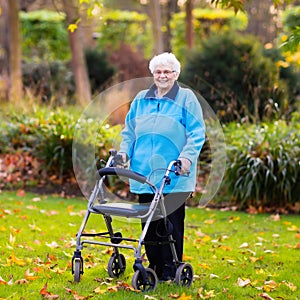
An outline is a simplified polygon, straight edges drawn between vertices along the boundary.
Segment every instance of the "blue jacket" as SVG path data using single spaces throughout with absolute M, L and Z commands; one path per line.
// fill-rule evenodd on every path
M 156 86 L 152 85 L 149 90 L 144 90 L 138 93 L 131 105 L 125 121 L 125 127 L 122 132 L 122 140 L 119 151 L 127 154 L 130 160 L 130 169 L 144 175 L 153 183 L 159 187 L 161 181 L 166 168 L 171 160 L 177 160 L 180 156 L 189 159 L 192 163 L 189 177 L 177 176 L 173 173 L 170 174 L 171 181 L 170 185 L 165 186 L 164 193 L 179 192 L 191 192 L 195 190 L 196 180 L 197 159 L 205 140 L 205 126 L 201 107 L 194 93 L 189 89 L 180 87 L 176 81 L 171 90 L 161 99 L 156 96 Z M 131 192 L 139 194 L 144 193 L 153 193 L 148 185 L 139 183 L 130 179 L 130 188 Z

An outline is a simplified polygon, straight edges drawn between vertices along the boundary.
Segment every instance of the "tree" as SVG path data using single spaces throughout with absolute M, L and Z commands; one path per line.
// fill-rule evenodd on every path
M 161 28 L 161 9 L 160 5 L 159 0 L 153 0 L 151 1 L 150 2 L 150 14 L 152 21 L 153 42 L 153 54 L 157 54 L 163 52 L 163 40 Z
M 22 83 L 21 60 L 21 38 L 20 29 L 19 12 L 20 8 L 19 5 L 19 1 L 8 1 L 9 6 L 9 16 L 8 20 L 9 30 L 9 99 L 11 102 L 18 103 L 22 100 Z
M 247 1 L 241 0 L 210 0 L 211 4 L 219 5 L 224 8 L 227 8 L 232 7 L 236 12 L 240 11 L 238 10 L 245 11 L 246 4 L 247 5 L 251 3 L 252 5 L 253 1 L 254 0 L 245 0 Z M 290 35 L 287 40 L 284 44 L 285 50 L 296 51 L 300 42 L 300 28 L 298 27 L 293 29 Z M 272 0 L 272 2 L 275 8 L 276 8 L 281 5 L 284 6 L 292 3 L 297 4 L 298 4 L 299 0 L 294 1 L 292 0 L 281 0 L 283 1 L 276 0 Z
M 187 44 L 189 49 L 193 48 L 194 43 L 194 39 L 193 22 L 193 12 L 192 14 L 193 8 L 193 0 L 187 0 L 186 3 L 186 38 Z
M 80 35 L 81 33 L 81 27 L 79 21 L 80 17 L 79 12 L 79 0 L 63 0 L 63 7 L 66 14 L 67 21 L 69 25 L 69 35 L 70 47 L 72 54 L 72 66 L 75 83 L 76 93 L 76 100 L 82 105 L 86 105 L 91 99 L 91 91 L 88 74 L 87 68 L 85 60 L 84 49 Z

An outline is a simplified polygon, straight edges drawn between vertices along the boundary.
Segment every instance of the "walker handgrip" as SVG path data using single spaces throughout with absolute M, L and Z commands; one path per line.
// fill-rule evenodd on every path
M 98 170 L 99 175 L 102 177 L 106 175 L 114 175 L 123 176 L 137 181 L 144 184 L 146 182 L 147 178 L 144 176 L 138 173 L 127 169 L 121 168 L 110 167 L 106 167 Z

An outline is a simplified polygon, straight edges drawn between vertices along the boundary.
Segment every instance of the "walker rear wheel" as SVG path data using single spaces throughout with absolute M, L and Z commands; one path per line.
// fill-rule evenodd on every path
M 132 285 L 136 290 L 147 291 L 153 290 L 156 288 L 158 281 L 158 279 L 156 273 L 150 268 L 145 268 L 145 271 L 147 275 L 147 280 L 145 281 L 140 270 L 137 270 L 134 274 L 132 280 Z
M 187 263 L 181 263 L 177 269 L 176 271 L 175 280 L 176 284 L 180 285 L 181 286 L 188 286 L 188 287 L 192 284 L 193 280 L 193 269 L 191 265 Z
M 108 265 L 108 272 L 109 276 L 113 278 L 117 278 L 121 276 L 125 272 L 126 268 L 126 260 L 123 254 L 119 254 L 113 253 L 109 260 Z

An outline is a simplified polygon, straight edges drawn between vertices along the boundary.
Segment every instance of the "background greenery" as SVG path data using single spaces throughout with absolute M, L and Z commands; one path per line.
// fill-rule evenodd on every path
M 174 13 L 169 24 L 172 30 L 171 44 L 173 51 L 182 61 L 182 70 L 180 81 L 198 91 L 213 108 L 223 127 L 227 145 L 227 169 L 221 190 L 214 200 L 235 205 L 242 209 L 249 208 L 299 212 L 299 137 L 300 61 L 299 52 L 292 53 L 279 46 L 299 24 L 299 6 L 285 11 L 282 20 L 282 30 L 273 44 L 262 44 L 255 36 L 243 34 L 248 22 L 246 14 L 216 9 L 194 9 L 195 45 L 193 51 L 187 50 L 184 12 Z M 75 106 L 73 76 L 70 66 L 70 53 L 65 15 L 47 11 L 21 12 L 23 60 L 23 80 L 26 93 L 23 106 L 17 107 L 1 106 L 0 133 L 0 146 L 1 164 L 7 168 L 0 171 L 0 188 L 6 188 L 15 185 L 25 187 L 29 185 L 54 181 L 61 183 L 74 181 L 72 169 L 72 147 L 75 126 L 82 109 Z M 96 25 L 94 49 L 86 49 L 85 56 L 91 85 L 94 95 L 113 83 L 133 78 L 149 76 L 147 69 L 148 60 L 151 56 L 151 20 L 146 14 L 112 9 L 106 11 Z M 99 157 L 106 157 L 119 128 L 114 126 L 100 128 L 86 125 L 88 130 L 87 137 L 81 146 L 85 147 L 94 142 L 99 148 Z M 209 145 L 202 154 L 209 169 Z M 96 141 L 92 141 L 95 132 L 99 133 Z
M 299 208 L 297 206 L 300 183 L 299 170 L 300 159 L 299 124 L 299 114 L 294 113 L 290 121 L 281 120 L 250 125 L 245 123 L 231 122 L 223 126 L 227 148 L 227 167 L 221 191 L 228 198 L 232 199 L 231 205 L 236 205 L 241 209 L 247 209 L 252 206 L 257 209 L 282 210 L 298 212 Z M 72 158 L 72 146 L 75 127 L 81 112 L 73 108 L 67 109 L 53 109 L 50 114 L 47 109 L 36 109 L 33 113 L 23 114 L 7 113 L 1 124 L 0 139 L 5 142 L 1 144 L 0 153 L 6 155 L 20 154 L 25 157 L 29 156 L 37 162 L 29 167 L 33 175 L 22 177 L 17 181 L 17 185 L 29 183 L 25 181 L 46 181 L 52 178 L 61 182 L 67 181 L 73 177 Z M 87 120 L 87 124 L 80 124 L 85 133 L 81 147 L 89 147 L 92 143 L 96 148 L 96 159 L 106 159 L 110 150 L 113 146 L 120 129 L 119 125 L 108 127 L 104 125 L 90 124 Z M 20 165 L 12 163 L 7 171 L 17 176 Z M 5 179 L 0 177 L 0 185 L 8 184 Z M 206 152 L 201 155 L 209 160 Z M 210 151 L 205 147 L 203 151 Z M 221 196 L 220 201 L 225 201 Z

